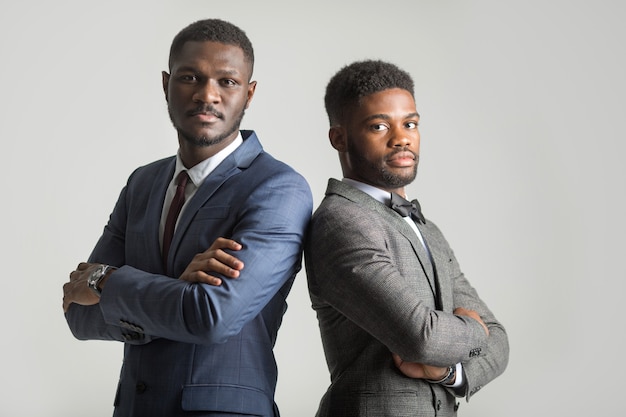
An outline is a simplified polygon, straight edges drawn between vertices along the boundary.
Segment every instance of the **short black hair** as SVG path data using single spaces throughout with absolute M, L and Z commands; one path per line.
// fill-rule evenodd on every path
M 409 74 L 395 65 L 390 63 L 378 60 L 365 60 L 355 62 L 340 69 L 331 79 L 326 88 L 325 99 L 325 106 L 329 119 L 330 125 L 334 126 L 340 123 L 344 117 L 346 109 L 358 103 L 361 98 L 387 89 L 398 88 L 406 90 L 414 97 L 414 82 Z
M 194 22 L 182 29 L 174 38 L 170 49 L 169 60 L 169 69 L 171 70 L 174 61 L 183 48 L 184 44 L 190 41 L 211 41 L 240 47 L 243 51 L 245 60 L 250 64 L 252 71 L 254 64 L 254 53 L 252 45 L 249 39 L 243 30 L 231 23 L 218 19 L 205 19 Z

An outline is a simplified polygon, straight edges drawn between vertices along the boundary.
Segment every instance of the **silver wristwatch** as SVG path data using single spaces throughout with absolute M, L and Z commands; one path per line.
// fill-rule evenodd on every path
M 441 379 L 437 380 L 428 380 L 427 378 L 427 381 L 433 384 L 435 384 L 450 385 L 454 379 L 455 377 L 456 366 L 452 365 L 447 368 L 447 372 L 446 373 Z
M 102 280 L 107 274 L 107 273 L 115 268 L 111 266 L 107 265 L 101 265 L 100 267 L 94 270 L 87 280 L 88 287 L 95 292 L 95 293 L 99 298 L 102 291 L 98 286 Z

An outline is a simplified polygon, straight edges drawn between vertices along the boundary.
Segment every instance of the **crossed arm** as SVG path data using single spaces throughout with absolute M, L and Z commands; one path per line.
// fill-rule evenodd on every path
M 242 248 L 241 244 L 229 238 L 218 237 L 206 251 L 196 254 L 182 274 L 178 279 L 190 282 L 203 283 L 216 286 L 223 284 L 221 279 L 211 273 L 219 274 L 228 278 L 237 279 L 244 266 L 243 262 L 224 250 L 238 251 Z M 63 311 L 67 312 L 72 303 L 83 305 L 94 305 L 99 303 L 100 299 L 87 285 L 88 278 L 102 264 L 81 262 L 74 271 L 70 272 L 70 280 L 63 285 Z M 102 291 L 106 286 L 106 282 L 111 272 L 100 281 L 99 287 Z
M 445 377 L 448 368 L 429 365 L 421 363 L 404 361 L 398 354 L 392 352 L 392 357 L 395 365 L 405 376 L 418 379 L 425 379 L 433 381 L 438 381 Z M 456 315 L 469 317 L 478 321 L 483 327 L 487 335 L 489 335 L 489 331 L 487 327 L 480 316 L 476 311 L 458 307 L 452 312 Z M 453 379 L 450 383 L 451 384 L 455 383 L 455 379 Z
M 237 251 L 241 249 L 241 244 L 231 239 L 220 237 L 204 252 L 196 254 L 185 270 L 178 279 L 190 282 L 203 283 L 216 286 L 222 285 L 222 279 L 215 275 L 219 275 L 232 279 L 237 279 L 244 266 L 243 262 L 224 250 Z M 76 269 L 70 273 L 70 281 L 64 284 L 63 310 L 67 311 L 73 303 L 84 305 L 93 305 L 98 303 L 100 299 L 95 293 L 88 288 L 87 279 L 101 264 L 81 262 Z M 397 368 L 407 377 L 432 380 L 439 380 L 445 376 L 447 368 L 414 362 L 405 361 L 397 354 L 393 353 L 392 357 Z M 489 330 L 476 311 L 460 308 L 455 309 L 454 314 L 469 317 L 478 321 L 483 327 L 488 336 Z M 106 286 L 107 275 L 101 282 L 99 286 L 103 291 Z
M 420 287 L 411 281 L 412 271 L 419 267 L 413 257 L 402 258 L 402 251 L 410 252 L 402 235 L 384 221 L 363 211 L 360 206 L 348 204 L 338 199 L 328 199 L 323 211 L 318 211 L 311 227 L 305 251 L 309 288 L 322 324 L 328 323 L 335 330 L 338 316 L 344 317 L 357 328 L 377 339 L 390 350 L 395 366 L 407 377 L 438 381 L 447 375 L 449 367 L 465 360 L 475 348 L 484 346 L 491 331 L 487 326 L 490 317 L 485 317 L 483 305 L 476 297 L 457 297 L 457 291 L 469 286 L 458 268 L 443 236 L 437 252 L 445 259 L 446 275 L 454 289 L 445 289 L 454 293 L 454 311 L 445 312 L 436 310 L 425 301 L 431 295 L 427 286 Z M 328 338 L 331 351 L 349 342 L 344 333 L 334 330 L 333 336 Z M 338 355 L 335 362 L 340 365 L 350 357 Z

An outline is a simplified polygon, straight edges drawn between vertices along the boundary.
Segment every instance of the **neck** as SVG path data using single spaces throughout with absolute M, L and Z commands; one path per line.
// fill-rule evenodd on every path
M 395 188 L 389 188 L 381 185 L 366 181 L 364 179 L 344 174 L 344 178 L 359 182 L 379 189 L 389 193 L 395 193 L 401 196 L 406 199 L 405 187 Z
M 213 156 L 225 148 L 235 140 L 239 132 L 238 131 L 229 137 L 217 143 L 209 145 L 200 145 L 192 143 L 179 136 L 179 148 L 181 159 L 187 169 L 191 168 L 201 162 Z

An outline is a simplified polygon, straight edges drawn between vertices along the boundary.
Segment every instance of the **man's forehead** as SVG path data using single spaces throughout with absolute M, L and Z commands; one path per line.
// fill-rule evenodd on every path
M 240 46 L 210 41 L 188 41 L 182 47 L 179 54 L 174 59 L 172 63 L 172 70 L 188 67 L 193 68 L 200 67 L 209 63 L 213 66 L 221 67 L 224 71 L 241 72 L 251 72 L 251 65 L 247 60 L 243 51 Z
M 403 117 L 419 117 L 416 107 L 414 98 L 410 92 L 406 90 L 396 88 L 377 92 L 361 98 L 351 110 L 353 114 L 365 119 L 378 118 Z

